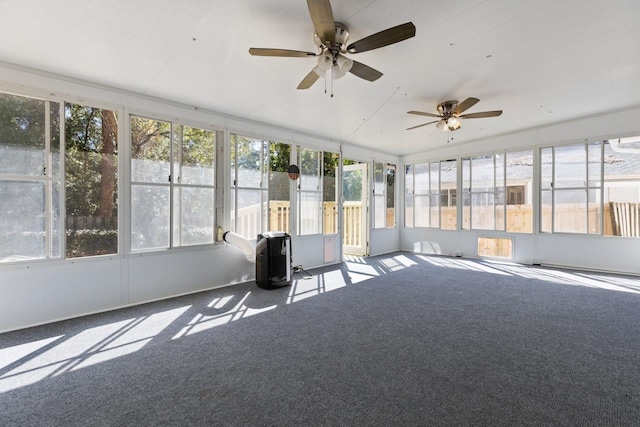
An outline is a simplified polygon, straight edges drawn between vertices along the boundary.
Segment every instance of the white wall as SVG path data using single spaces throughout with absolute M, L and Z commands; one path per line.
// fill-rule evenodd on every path
M 608 236 L 560 234 L 523 234 L 473 230 L 453 231 L 418 228 L 402 228 L 401 233 L 401 248 L 410 251 L 452 255 L 461 254 L 466 257 L 477 257 L 477 236 L 510 237 L 514 238 L 514 261 L 524 263 L 539 261 L 543 264 L 629 273 L 640 274 L 640 263 L 637 258 L 640 253 L 640 239 Z M 629 136 L 640 134 L 640 108 L 623 111 L 554 124 L 485 140 L 476 141 L 465 144 L 448 144 L 441 149 L 425 153 L 419 153 L 401 158 L 403 164 L 452 158 L 461 155 L 474 155 L 521 148 L 533 148 L 574 142 L 597 141 L 609 138 Z

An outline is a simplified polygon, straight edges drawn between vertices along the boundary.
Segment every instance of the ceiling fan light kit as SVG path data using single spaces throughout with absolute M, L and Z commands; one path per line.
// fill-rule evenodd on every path
M 322 76 L 326 76 L 327 71 L 331 70 L 331 80 L 339 79 L 349 72 L 365 80 L 372 82 L 381 77 L 382 73 L 366 65 L 348 58 L 345 54 L 354 54 L 387 46 L 415 36 L 415 26 L 410 22 L 378 32 L 347 45 L 349 38 L 349 31 L 347 26 L 339 22 L 335 22 L 330 2 L 329 0 L 307 0 L 308 9 L 315 29 L 313 39 L 319 53 L 283 49 L 265 48 L 249 48 L 249 54 L 256 56 L 289 57 L 303 57 L 318 56 L 318 63 L 300 83 L 296 89 L 308 89 Z

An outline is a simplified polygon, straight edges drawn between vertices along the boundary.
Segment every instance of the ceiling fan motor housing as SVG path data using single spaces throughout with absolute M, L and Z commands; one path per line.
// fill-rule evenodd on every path
M 339 22 L 335 22 L 335 41 L 333 46 L 327 46 L 326 41 L 322 41 L 315 31 L 313 36 L 314 42 L 318 48 L 324 51 L 325 49 L 330 51 L 333 54 L 337 54 L 341 52 L 346 52 L 346 48 L 350 33 L 347 26 Z
M 459 105 L 458 101 L 454 100 L 448 100 L 450 101 L 445 101 L 439 104 L 438 103 L 437 110 L 445 119 L 452 115 L 453 110 Z

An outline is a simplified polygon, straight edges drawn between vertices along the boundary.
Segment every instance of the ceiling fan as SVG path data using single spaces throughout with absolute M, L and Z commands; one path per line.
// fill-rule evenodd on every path
M 381 31 L 352 43 L 347 44 L 349 37 L 348 26 L 334 21 L 330 0 L 307 0 L 308 9 L 315 29 L 314 41 L 318 49 L 317 53 L 293 50 L 265 48 L 249 48 L 249 54 L 256 56 L 295 57 L 318 57 L 317 64 L 298 85 L 297 89 L 308 89 L 317 81 L 320 76 L 324 76 L 327 71 L 331 71 L 333 80 L 342 77 L 348 72 L 368 81 L 374 81 L 381 77 L 382 73 L 362 63 L 347 58 L 346 53 L 355 54 L 379 48 L 402 41 L 415 36 L 415 26 L 410 22 Z
M 411 127 L 406 130 L 409 130 L 435 123 L 437 128 L 444 131 L 448 130 L 453 131 L 461 127 L 461 119 L 466 119 L 492 117 L 501 116 L 502 110 L 489 111 L 465 114 L 460 114 L 476 104 L 480 99 L 470 97 L 460 103 L 454 100 L 446 101 L 437 105 L 438 114 L 416 111 L 409 111 L 408 114 L 413 114 L 438 118 L 437 120 Z

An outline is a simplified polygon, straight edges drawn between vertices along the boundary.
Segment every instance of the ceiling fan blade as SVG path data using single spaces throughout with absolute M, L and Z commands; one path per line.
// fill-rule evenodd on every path
M 347 51 L 350 53 L 358 53 L 379 48 L 402 41 L 415 36 L 416 29 L 412 21 L 404 24 L 393 27 L 374 34 L 357 41 L 347 46 Z
M 494 110 L 496 111 L 491 111 L 472 113 L 464 115 L 458 116 L 459 118 L 468 119 L 477 118 L 494 117 L 499 116 L 502 114 L 502 110 Z
M 335 23 L 330 2 L 329 0 L 307 0 L 309 12 L 316 32 L 320 39 L 324 43 L 329 43 L 330 47 L 335 41 L 335 31 L 336 33 Z
M 319 78 L 320 76 L 317 74 L 312 70 L 299 84 L 297 88 L 298 89 L 307 89 L 311 87 Z
M 470 97 L 465 100 L 459 104 L 457 106 L 452 112 L 452 114 L 457 116 L 458 115 L 475 105 L 479 100 L 480 99 Z
M 310 57 L 317 56 L 315 53 L 302 51 L 282 49 L 262 48 L 250 48 L 249 51 L 250 54 L 256 56 L 286 57 Z
M 353 74 L 361 78 L 372 82 L 376 80 L 384 74 L 366 65 L 356 61 L 353 61 L 353 65 L 349 71 Z
M 414 110 L 406 112 L 409 114 L 413 114 L 425 116 L 432 117 L 440 117 L 442 116 L 435 114 L 426 112 L 416 111 L 412 111 Z
M 439 122 L 439 120 L 435 121 L 429 122 L 426 123 L 411 127 L 406 129 L 406 130 L 410 130 L 425 126 L 431 124 Z

